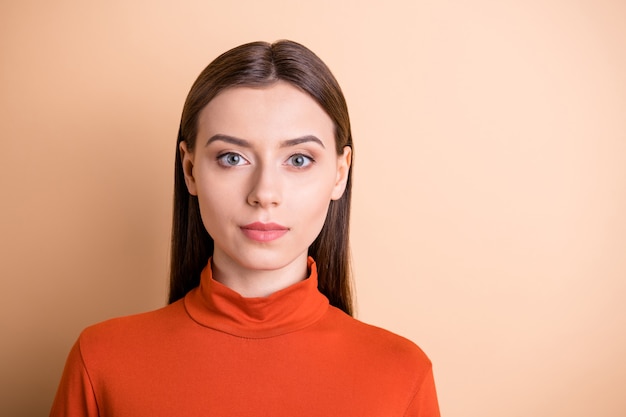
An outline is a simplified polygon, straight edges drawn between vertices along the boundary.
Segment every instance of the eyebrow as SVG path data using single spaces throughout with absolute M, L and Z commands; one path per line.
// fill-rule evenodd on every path
M 252 146 L 249 141 L 231 136 L 222 134 L 217 134 L 209 138 L 205 145 L 206 146 L 216 141 L 221 141 L 238 146 L 246 148 L 251 148 Z M 322 148 L 326 149 L 323 143 L 320 139 L 313 135 L 305 135 L 297 138 L 285 140 L 280 143 L 281 148 L 299 145 L 299 144 L 304 143 L 311 142 L 319 144 Z

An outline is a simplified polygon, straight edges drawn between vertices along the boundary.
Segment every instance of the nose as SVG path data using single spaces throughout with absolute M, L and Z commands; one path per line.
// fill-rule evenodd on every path
M 266 166 L 260 165 L 255 169 L 251 179 L 250 190 L 247 197 L 247 203 L 253 206 L 266 207 L 277 206 L 281 203 L 282 197 L 282 186 L 278 168 L 265 165 Z

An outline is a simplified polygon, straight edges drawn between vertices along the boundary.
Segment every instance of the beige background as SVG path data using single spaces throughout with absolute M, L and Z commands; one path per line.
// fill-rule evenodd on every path
M 47 414 L 69 348 L 83 327 L 108 318 L 157 308 L 165 303 L 175 137 L 184 98 L 196 75 L 220 52 L 246 41 L 290 38 L 308 45 L 328 63 L 344 88 L 352 116 L 356 146 L 356 171 L 353 240 L 360 318 L 415 340 L 433 359 L 443 415 L 451 417 L 582 416 L 624 417 L 626 406 L 626 3 L 620 0 L 506 1 L 278 1 L 14 1 L 0 4 L 0 191 L 0 332 L 0 415 L 31 416 Z

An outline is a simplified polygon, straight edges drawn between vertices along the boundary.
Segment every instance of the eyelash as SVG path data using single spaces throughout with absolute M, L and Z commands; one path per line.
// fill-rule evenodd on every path
M 245 165 L 245 163 L 241 163 L 231 164 L 227 162 L 227 157 L 236 157 L 241 159 L 241 161 L 250 163 L 243 156 L 238 153 L 234 152 L 226 152 L 218 155 L 217 158 L 218 164 L 226 168 L 230 168 L 238 166 Z M 305 159 L 304 165 L 298 166 L 292 163 L 287 164 L 297 169 L 304 169 L 316 162 L 314 158 L 308 155 L 301 153 L 296 153 L 288 157 L 286 161 L 293 161 L 294 158 L 301 157 Z

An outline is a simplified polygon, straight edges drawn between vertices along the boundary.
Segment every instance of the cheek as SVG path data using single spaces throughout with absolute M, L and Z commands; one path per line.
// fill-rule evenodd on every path
M 201 183 L 198 189 L 198 200 L 202 221 L 208 233 L 212 236 L 220 233 L 221 226 L 226 225 L 232 216 L 234 211 L 233 192 L 232 188 L 229 189 L 212 184 Z
M 299 197 L 300 209 L 293 211 L 302 217 L 302 221 L 311 228 L 316 237 L 323 225 L 326 217 L 331 199 L 331 195 L 333 187 L 329 181 L 319 182 L 314 186 L 309 188 L 304 187 L 300 189 L 302 193 Z

